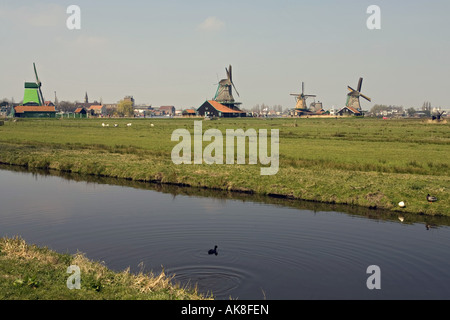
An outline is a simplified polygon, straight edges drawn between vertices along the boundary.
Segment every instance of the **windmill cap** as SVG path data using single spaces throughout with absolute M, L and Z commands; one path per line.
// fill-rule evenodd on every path
M 38 84 L 37 84 L 33 82 L 25 82 L 25 88 L 32 88 L 36 89 L 39 88 Z

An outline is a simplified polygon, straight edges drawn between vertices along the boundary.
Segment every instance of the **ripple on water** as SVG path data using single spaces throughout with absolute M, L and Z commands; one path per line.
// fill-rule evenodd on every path
M 240 286 L 245 286 L 245 282 L 252 281 L 252 275 L 244 270 L 239 268 L 227 266 L 205 265 L 187 265 L 171 268 L 166 270 L 167 274 L 173 277 L 174 281 L 181 284 L 183 286 L 196 287 L 200 293 L 207 294 L 207 295 L 212 294 L 215 298 L 220 299 L 237 298 L 232 295 Z

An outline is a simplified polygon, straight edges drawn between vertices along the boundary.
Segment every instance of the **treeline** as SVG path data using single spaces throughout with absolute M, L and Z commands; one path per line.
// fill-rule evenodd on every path
M 403 106 L 389 105 L 376 104 L 371 108 L 370 112 L 374 115 L 383 115 L 395 113 L 398 114 L 404 114 L 406 110 L 405 110 Z M 410 108 L 410 112 L 415 113 L 415 109 L 414 108 Z
M 433 112 L 433 108 L 431 102 L 425 101 L 421 107 L 413 108 L 415 107 L 405 108 L 403 106 L 389 105 L 375 104 L 370 111 L 371 114 L 380 116 L 381 115 L 394 114 L 408 116 L 414 116 L 418 112 L 426 116 L 431 116 Z M 436 109 L 440 110 L 440 107 Z

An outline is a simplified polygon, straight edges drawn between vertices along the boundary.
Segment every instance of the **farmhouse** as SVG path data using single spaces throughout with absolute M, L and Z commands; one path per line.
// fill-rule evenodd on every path
M 105 116 L 106 114 L 106 106 L 104 105 L 91 105 L 88 110 L 89 111 L 91 115 L 100 116 Z
M 17 106 L 13 108 L 13 112 L 15 117 L 22 118 L 55 118 L 56 116 L 56 110 L 54 106 L 25 106 L 21 105 L 23 106 Z
M 363 114 L 362 112 L 352 107 L 346 106 L 340 109 L 340 110 L 336 112 L 336 115 L 343 116 L 362 116 Z
M 161 106 L 159 109 L 161 115 L 167 115 L 174 116 L 176 110 L 174 106 Z
M 87 113 L 86 109 L 82 107 L 79 107 L 74 111 L 75 117 L 80 118 L 85 118 L 87 117 Z
M 243 111 L 237 109 L 233 109 L 229 108 L 222 104 L 216 101 L 212 100 L 208 100 L 202 104 L 197 110 L 197 114 L 201 116 L 224 117 L 245 117 L 246 113 Z
M 182 115 L 185 116 L 191 117 L 192 116 L 196 116 L 197 114 L 196 115 L 196 110 L 194 109 L 186 109 L 182 111 Z

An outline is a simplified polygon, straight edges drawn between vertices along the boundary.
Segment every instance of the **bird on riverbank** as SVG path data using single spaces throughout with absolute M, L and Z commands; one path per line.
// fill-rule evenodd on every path
M 208 252 L 209 255 L 213 254 L 217 255 L 218 254 L 217 251 L 218 246 L 216 245 L 214 249 L 210 249 Z
M 426 229 L 426 230 L 430 230 L 430 228 L 437 228 L 437 226 L 433 224 L 425 223 Z
M 431 203 L 434 202 L 438 201 L 436 200 L 438 199 L 434 196 L 431 196 L 429 193 L 427 196 L 427 201 Z

